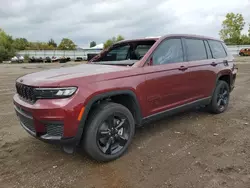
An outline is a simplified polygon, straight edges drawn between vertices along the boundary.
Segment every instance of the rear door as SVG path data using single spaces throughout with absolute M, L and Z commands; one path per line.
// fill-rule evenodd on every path
M 149 65 L 144 67 L 144 72 L 146 76 L 147 100 L 146 98 L 147 106 L 147 115 L 151 115 L 183 104 L 188 101 L 188 97 L 187 93 L 189 85 L 188 84 L 188 76 L 187 72 L 189 63 L 185 62 L 182 41 L 180 38 L 168 38 L 161 42 L 154 52 L 152 54 Z
M 185 37 L 184 42 L 186 49 L 186 51 L 187 59 L 189 63 L 189 79 L 190 91 L 188 92 L 190 96 L 189 97 L 193 99 L 191 100 L 196 100 L 200 99 L 205 98 L 211 95 L 211 91 L 213 90 L 214 84 L 216 79 L 215 66 L 213 65 L 214 59 L 207 41 L 202 39 L 194 38 L 186 38 Z
M 212 40 L 208 40 L 209 45 L 211 49 L 212 54 L 214 59 L 213 64 L 215 72 L 218 73 L 222 70 L 227 72 L 231 72 L 232 67 L 233 69 L 234 64 L 232 55 L 227 52 L 227 48 L 224 43 L 220 42 L 221 41 Z M 214 86 L 215 88 L 215 85 Z

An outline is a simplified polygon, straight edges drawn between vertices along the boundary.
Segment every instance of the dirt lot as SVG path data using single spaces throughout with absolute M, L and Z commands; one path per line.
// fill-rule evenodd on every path
M 184 188 L 192 187 L 197 188 L 250 188 L 250 182 L 250 84 L 250 61 L 245 61 L 239 65 L 239 73 L 237 78 L 236 87 L 231 96 L 231 101 L 227 112 L 220 115 L 212 115 L 203 111 L 191 111 L 165 119 L 136 130 L 136 135 L 127 153 L 120 159 L 107 164 L 96 163 L 78 153 L 71 155 L 63 153 L 59 147 L 46 144 L 31 137 L 21 128 L 13 110 L 12 97 L 15 92 L 14 82 L 17 77 L 28 73 L 59 66 L 60 65 L 0 65 L 0 184 L 1 188 L 15 187 L 19 188 L 26 187 L 58 187 L 67 188 L 71 187 L 92 188 L 138 187 L 147 188 L 159 187 Z

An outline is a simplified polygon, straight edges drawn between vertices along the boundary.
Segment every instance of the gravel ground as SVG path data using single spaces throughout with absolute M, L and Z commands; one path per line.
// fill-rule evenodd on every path
M 5 64 L 0 66 L 0 188 L 40 187 L 83 188 L 135 188 L 139 187 L 148 188 L 158 187 L 183 188 L 250 188 L 250 182 L 250 110 L 250 61 L 238 65 L 239 71 L 237 76 L 236 87 L 232 94 L 228 112 L 218 115 L 213 115 L 201 110 L 189 111 L 145 126 L 136 130 L 136 135 L 127 153 L 121 159 L 105 164 L 95 163 L 78 152 L 73 155 L 64 154 L 59 147 L 40 142 L 27 134 L 20 126 L 13 109 L 12 98 L 15 92 L 14 83 L 16 78 L 25 74 L 55 67 L 62 66 L 59 64 L 51 64 L 43 65 L 35 64 L 9 65 Z M 68 63 L 63 66 L 70 66 L 75 63 Z

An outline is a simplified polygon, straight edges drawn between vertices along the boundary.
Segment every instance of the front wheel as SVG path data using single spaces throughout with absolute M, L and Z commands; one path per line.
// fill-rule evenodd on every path
M 211 112 L 216 114 L 223 113 L 227 108 L 229 103 L 230 93 L 229 87 L 228 83 L 222 80 L 219 80 L 217 84 L 216 88 L 212 97 L 211 104 L 210 102 L 209 108 Z
M 98 161 L 105 162 L 111 161 L 116 159 L 123 155 L 131 142 L 134 135 L 135 129 L 135 125 L 133 116 L 127 108 L 122 105 L 115 103 L 108 102 L 101 104 L 90 114 L 83 137 L 82 145 L 86 153 L 92 158 Z

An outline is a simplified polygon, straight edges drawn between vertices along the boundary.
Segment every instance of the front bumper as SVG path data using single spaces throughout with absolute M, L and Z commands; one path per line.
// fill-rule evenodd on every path
M 79 122 L 72 111 L 71 109 L 70 113 L 66 110 L 71 108 L 63 103 L 59 103 L 59 99 L 55 105 L 52 101 L 41 101 L 34 104 L 30 104 L 24 101 L 16 94 L 13 99 L 14 107 L 16 114 L 19 118 L 21 126 L 31 135 L 36 138 L 45 142 L 55 144 L 76 146 L 80 141 L 82 133 L 82 129 L 79 125 Z M 75 114 L 79 113 L 77 111 Z

